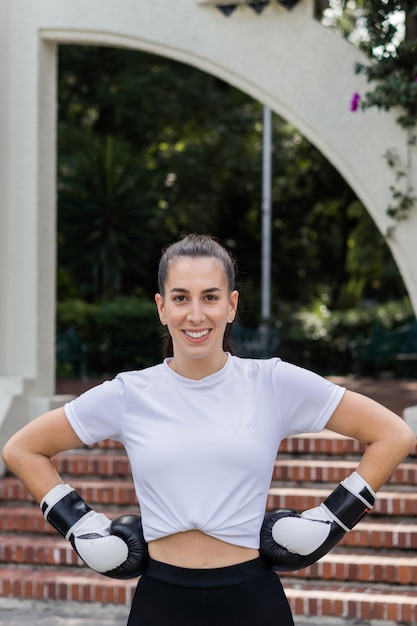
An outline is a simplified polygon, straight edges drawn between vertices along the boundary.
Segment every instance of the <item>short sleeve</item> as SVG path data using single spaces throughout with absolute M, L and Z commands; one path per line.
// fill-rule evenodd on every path
M 340 402 L 345 392 L 345 388 L 335 384 L 321 376 L 303 368 L 278 360 L 275 365 L 274 382 L 277 404 L 284 430 L 285 436 L 311 432 L 319 432 L 324 428 Z
M 84 444 L 90 445 L 106 439 L 112 439 L 118 441 L 122 441 L 122 427 L 124 408 L 124 386 L 122 378 L 118 376 L 114 379 L 103 383 L 87 391 L 64 406 L 66 417 L 77 435 Z

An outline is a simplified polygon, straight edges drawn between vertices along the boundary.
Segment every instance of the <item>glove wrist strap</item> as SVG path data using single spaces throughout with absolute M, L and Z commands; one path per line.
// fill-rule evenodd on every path
M 77 522 L 92 510 L 80 496 L 73 490 L 62 497 L 59 501 L 49 508 L 46 502 L 43 502 L 41 506 L 45 519 L 51 524 L 60 535 L 68 539 L 71 534 L 71 530 Z
M 327 508 L 338 524 L 346 531 L 350 531 L 372 507 L 375 500 L 371 493 L 364 487 L 359 495 L 355 495 L 341 483 L 336 488 L 326 499 L 323 503 L 322 506 Z

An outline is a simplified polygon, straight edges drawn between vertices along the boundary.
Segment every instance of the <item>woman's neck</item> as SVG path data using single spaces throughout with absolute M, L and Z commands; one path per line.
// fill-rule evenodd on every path
M 227 361 L 228 357 L 227 353 L 222 351 L 221 354 L 214 356 L 212 358 L 196 359 L 181 359 L 181 356 L 175 356 L 168 360 L 168 365 L 174 372 L 183 377 L 195 380 L 200 380 L 217 372 L 223 368 Z

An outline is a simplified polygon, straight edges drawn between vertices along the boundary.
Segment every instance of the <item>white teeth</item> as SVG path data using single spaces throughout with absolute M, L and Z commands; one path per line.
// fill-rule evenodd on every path
M 189 331 L 185 331 L 188 336 L 195 339 L 201 338 L 209 333 L 209 330 L 204 330 L 202 331 L 195 332 Z

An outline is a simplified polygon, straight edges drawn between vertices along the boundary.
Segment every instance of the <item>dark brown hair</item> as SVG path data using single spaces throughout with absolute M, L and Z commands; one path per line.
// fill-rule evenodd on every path
M 228 288 L 230 293 L 235 289 L 236 275 L 236 263 L 231 255 L 216 239 L 209 235 L 189 234 L 180 240 L 168 246 L 163 252 L 159 263 L 158 274 L 158 284 L 159 292 L 164 298 L 165 292 L 165 286 L 170 265 L 180 257 L 207 257 L 217 259 L 222 263 Z M 228 323 L 226 327 L 223 339 L 223 347 L 224 351 L 233 353 L 233 349 L 231 345 L 230 338 L 232 327 L 232 323 Z M 173 356 L 173 348 L 171 336 L 168 331 L 164 337 L 163 356 L 165 358 Z

